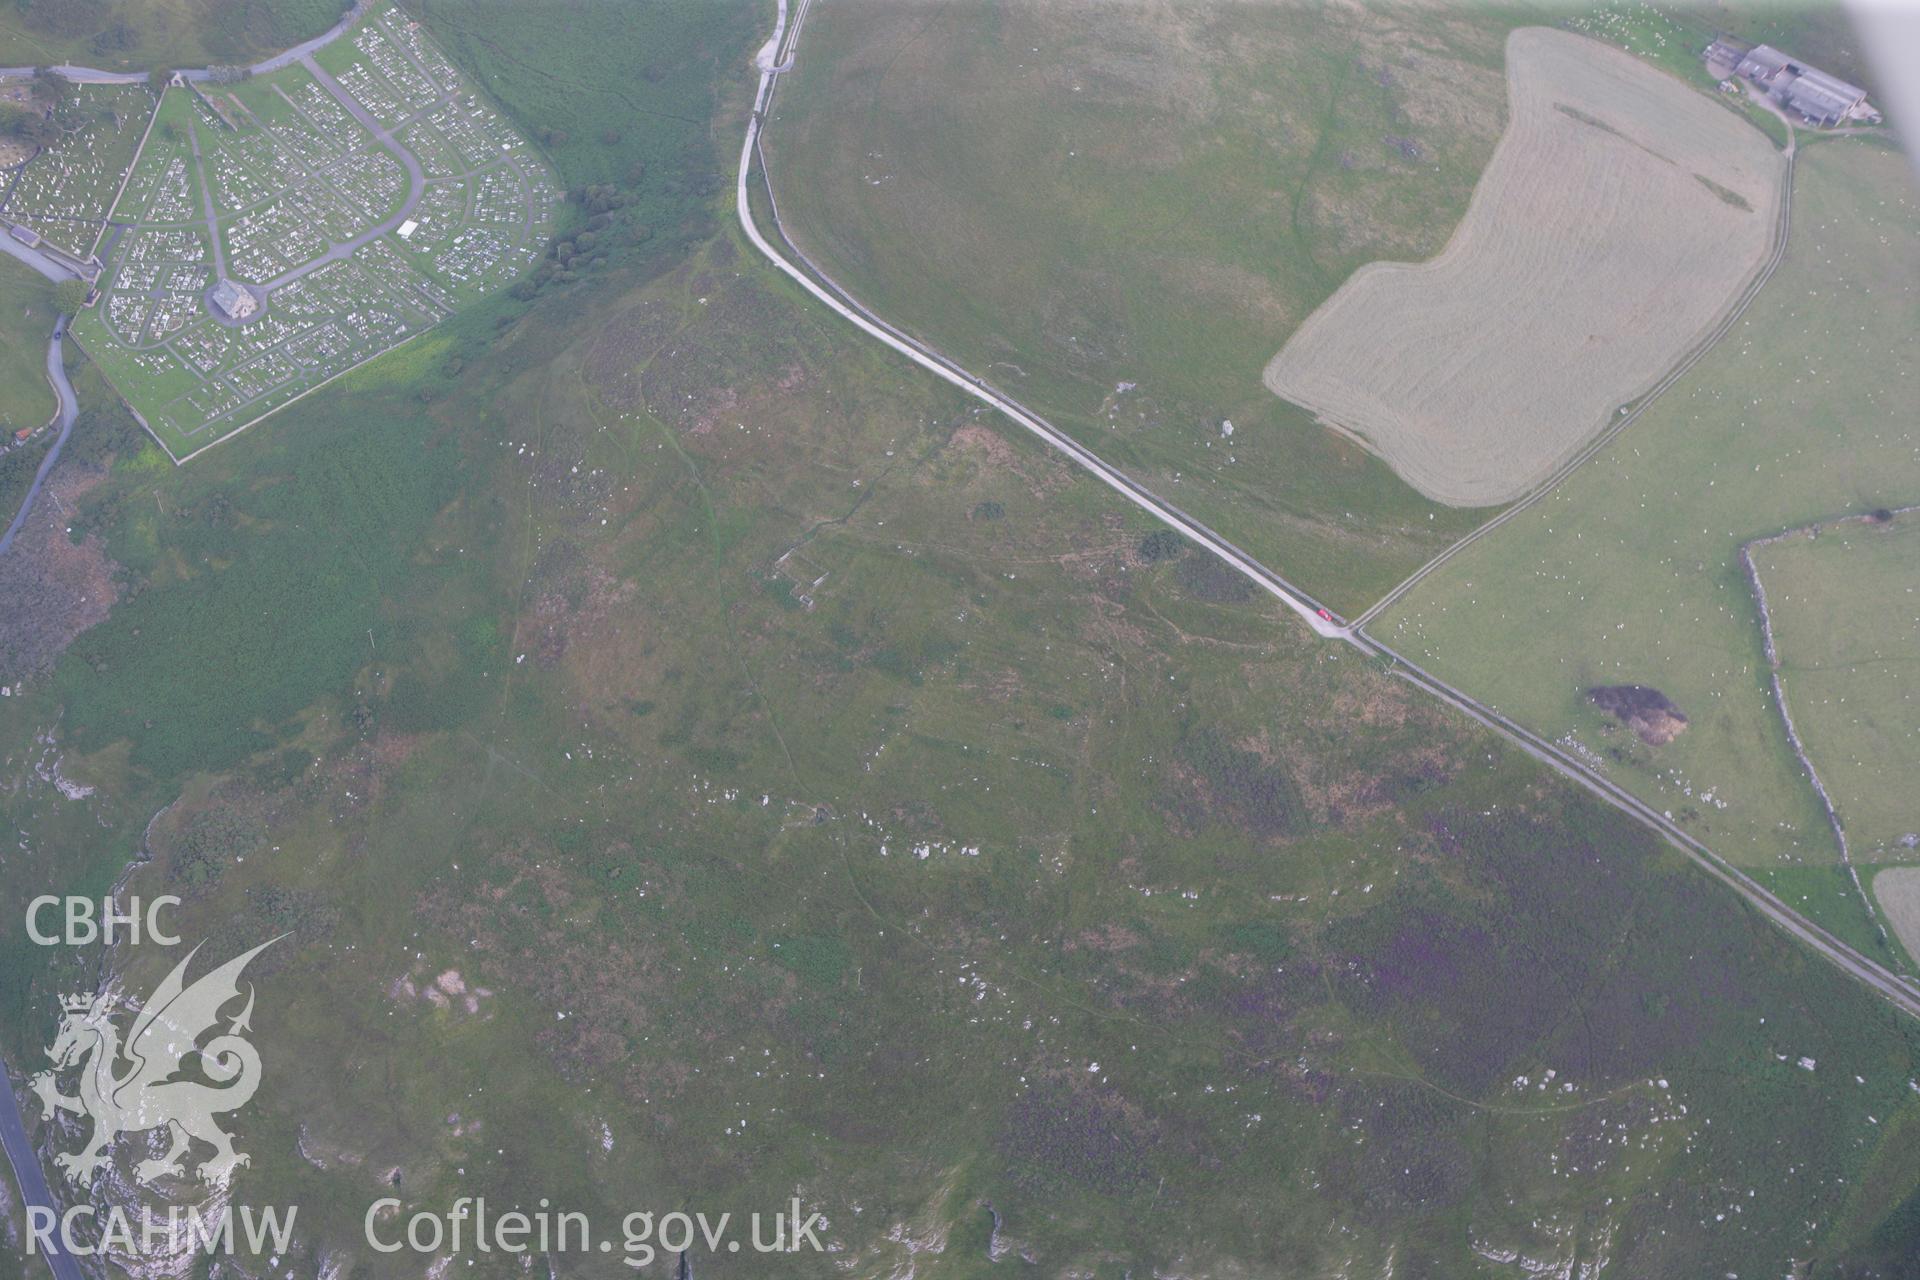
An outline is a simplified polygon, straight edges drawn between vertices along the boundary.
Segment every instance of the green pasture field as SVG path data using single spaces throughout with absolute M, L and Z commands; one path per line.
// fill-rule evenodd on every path
M 315 52 L 314 60 L 325 70 L 336 77 L 353 65 L 366 63 L 365 56 L 357 49 L 350 38 L 332 42 Z
M 1912 860 L 1911 842 L 1920 831 L 1920 808 L 1914 803 L 1912 781 L 1920 771 L 1920 579 L 1920 516 L 1901 515 L 1886 523 L 1850 521 L 1822 526 L 1815 537 L 1793 536 L 1753 549 L 1755 567 L 1767 594 L 1787 705 L 1809 756 L 1834 802 L 1856 862 Z
M 1506 120 L 1501 44 L 1514 25 L 1556 22 L 1624 46 L 1710 92 L 1697 52 L 1719 30 L 1816 40 L 1832 22 L 1813 16 L 1677 11 L 1645 6 L 1507 6 L 1319 12 L 1307 23 L 1290 6 L 1206 6 L 1190 11 L 1024 4 L 940 9 L 859 3 L 814 10 L 763 140 L 784 221 L 799 246 L 872 308 L 958 358 L 1338 609 L 1356 613 L 1414 567 L 1491 514 L 1439 506 L 1260 386 L 1260 372 L 1296 326 L 1356 268 L 1370 261 L 1427 259 L 1446 242 Z
M 116 71 L 248 64 L 322 33 L 338 19 L 346 6 L 338 0 L 0 0 L 0 65 L 47 65 L 69 63 Z
M 0 265 L 0 437 L 10 441 L 13 433 L 21 427 L 40 428 L 51 418 L 57 404 L 45 376 L 46 347 L 55 318 L 52 285 L 32 270 L 8 257 Z M 11 509 L 0 503 L 0 510 L 11 520 Z
M 1637 423 L 1542 502 L 1444 565 L 1383 617 L 1374 632 L 1405 655 L 1551 739 L 1570 735 L 1618 781 L 1673 816 L 1722 855 L 1757 872 L 1832 864 L 1838 853 L 1810 785 L 1793 760 L 1770 693 L 1759 623 L 1737 552 L 1747 541 L 1820 520 L 1910 502 L 1920 483 L 1899 379 L 1916 354 L 1913 239 L 1920 217 L 1903 159 L 1882 143 L 1837 138 L 1804 146 L 1796 166 L 1792 233 L 1785 260 L 1739 325 Z M 1590 686 L 1631 683 L 1659 688 L 1690 718 L 1689 728 L 1665 746 L 1648 748 L 1586 701 Z

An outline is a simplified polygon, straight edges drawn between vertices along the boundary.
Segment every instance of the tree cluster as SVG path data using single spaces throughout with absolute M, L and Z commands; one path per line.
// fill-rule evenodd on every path
M 567 200 L 588 209 L 589 215 L 584 228 L 567 236 L 555 238 L 548 246 L 546 256 L 531 278 L 520 281 L 510 293 L 522 301 L 531 300 L 544 288 L 552 284 L 566 285 L 578 279 L 585 272 L 606 267 L 612 251 L 622 246 L 642 243 L 652 236 L 649 227 L 617 223 L 613 212 L 627 206 L 634 197 L 612 183 L 581 186 L 567 192 Z
M 30 87 L 30 92 L 34 101 L 50 112 L 72 93 L 72 85 L 66 78 L 46 66 L 35 67 Z
M 12 102 L 0 102 L 0 136 L 37 146 L 48 146 L 58 134 L 58 127 L 46 112 L 22 106 Z
M 91 289 L 86 282 L 76 279 L 61 280 L 53 289 L 53 300 L 56 311 L 60 314 L 70 316 L 76 315 L 85 305 L 91 293 Z

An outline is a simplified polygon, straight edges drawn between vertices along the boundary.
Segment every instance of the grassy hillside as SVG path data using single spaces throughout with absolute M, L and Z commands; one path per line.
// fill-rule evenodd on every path
M 959 358 L 1313 592 L 1354 613 L 1487 515 L 1426 502 L 1379 462 L 1260 388 L 1260 372 L 1298 325 L 1357 268 L 1371 261 L 1422 261 L 1446 243 L 1505 123 L 1501 44 L 1515 25 L 1557 24 L 1626 48 L 1699 89 L 1713 88 L 1696 55 L 1717 32 L 1781 41 L 1847 75 L 1859 69 L 1848 26 L 1838 11 L 1650 4 L 1461 6 L 1449 8 L 1221 5 L 1187 7 L 1009 3 L 933 7 L 859 3 L 823 6 L 810 16 L 795 71 L 785 79 L 764 141 L 785 224 L 800 246 L 871 307 Z M 1756 109 L 1754 122 L 1777 134 L 1778 122 Z
M 1892 1140 L 1914 1122 L 1920 1034 L 1624 820 L 1386 675 L 1332 648 L 967 399 L 870 343 L 759 263 L 725 220 L 728 194 L 644 188 L 684 229 L 677 250 L 648 239 L 595 273 L 485 305 L 288 410 L 285 430 L 252 433 L 177 471 L 126 445 L 76 503 L 69 544 L 112 559 L 122 602 L 0 710 L 0 804 L 18 837 L 0 868 L 0 914 L 53 885 L 101 891 L 136 847 L 151 853 L 132 890 L 181 893 L 180 932 L 225 955 L 291 929 L 254 971 L 264 1086 L 235 1124 L 251 1157 L 238 1198 L 303 1206 L 282 1270 L 418 1276 L 421 1259 L 367 1251 L 362 1220 L 378 1195 L 444 1214 L 460 1195 L 581 1210 L 612 1235 L 626 1212 L 820 1210 L 836 1252 L 780 1259 L 781 1275 L 974 1277 L 995 1257 L 1052 1274 L 1474 1274 L 1508 1250 L 1539 1272 L 1607 1260 L 1625 1275 L 1765 1274 L 1911 1250 L 1916 1169 Z M 45 1041 L 55 994 L 87 980 L 98 957 L 1 942 L 0 1036 L 12 1060 Z M 628 35 L 633 58 L 712 57 L 716 78 L 682 105 L 715 140 L 739 136 L 750 30 L 731 48 Z M 131 989 L 146 990 L 174 956 L 138 947 L 112 957 Z M 629 1275 L 618 1256 L 557 1257 L 556 1271 Z M 697 1251 L 697 1275 L 743 1274 L 760 1259 Z M 503 63 L 494 83 L 537 124 L 539 107 Z
M 302 1203 L 303 1260 L 350 1243 L 386 1169 L 401 1168 L 409 1204 L 546 1195 L 606 1222 L 638 1204 L 820 1207 L 842 1254 L 794 1260 L 793 1274 L 888 1274 L 916 1247 L 929 1274 L 973 1274 L 992 1239 L 1051 1265 L 1315 1271 L 1410 1258 L 1435 1275 L 1467 1272 L 1477 1244 L 1548 1261 L 1608 1257 L 1649 1275 L 1758 1267 L 1817 1252 L 1879 1120 L 1905 1113 L 1920 1038 L 1629 825 L 1382 674 L 1338 658 L 1071 472 L 784 288 L 726 236 L 655 282 L 530 313 L 457 381 L 427 365 L 373 366 L 279 431 L 176 471 L 119 470 L 83 514 L 142 587 L 32 697 L 33 723 L 62 710 L 61 776 L 101 790 L 76 807 L 146 823 L 137 796 L 180 798 L 150 829 L 138 891 L 183 893 L 182 930 L 228 950 L 295 929 L 258 980 L 269 1084 L 249 1118 L 248 1198 Z M 334 507 L 364 513 L 323 548 L 298 535 Z M 131 984 L 151 982 L 171 957 L 137 949 L 120 957 Z M 66 973 L 50 973 L 25 996 L 32 1021 Z
M 820 7 L 809 19 L 796 72 L 785 80 L 765 142 L 783 217 L 799 244 L 877 311 L 934 342 L 1313 591 L 1354 609 L 1483 517 L 1426 502 L 1369 455 L 1325 431 L 1261 386 L 1261 371 L 1293 329 L 1356 268 L 1376 258 L 1426 258 L 1444 244 L 1505 121 L 1501 45 L 1511 17 L 1493 12 L 1319 10 L 1309 22 L 1291 8 L 1238 5 L 1175 9 L 1077 4 L 920 7 L 858 3 Z
M 1911 859 L 1902 842 L 1920 828 L 1920 815 L 1904 783 L 1920 769 L 1920 691 L 1916 691 L 1920 613 L 1920 519 L 1905 514 L 1883 522 L 1849 521 L 1820 528 L 1816 536 L 1793 536 L 1754 550 L 1755 568 L 1767 592 L 1788 709 L 1844 823 L 1856 860 Z
M 347 6 L 342 0 L 0 0 L 0 65 L 41 65 L 70 63 L 112 70 L 249 64 L 321 33 L 335 22 Z
M 10 257 L 0 256 L 0 434 L 9 440 L 17 428 L 25 427 L 40 428 L 52 415 L 56 407 L 54 393 L 45 376 L 46 347 L 55 319 L 51 283 Z

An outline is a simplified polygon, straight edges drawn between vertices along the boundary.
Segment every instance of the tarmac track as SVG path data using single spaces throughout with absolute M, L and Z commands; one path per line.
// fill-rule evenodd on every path
M 59 428 L 59 434 L 38 468 L 34 479 L 18 510 L 0 540 L 0 555 L 4 555 L 26 522 L 41 489 L 56 463 L 77 417 L 77 399 L 63 368 L 62 345 L 67 319 L 60 316 L 48 346 L 46 372 L 57 398 L 56 418 Z
M 745 236 L 771 263 L 822 303 L 872 337 L 997 410 L 1095 476 L 1121 496 L 1221 558 L 1236 571 L 1305 620 L 1321 637 L 1340 640 L 1383 664 L 1392 672 L 1500 735 L 1528 755 L 1649 827 L 1711 876 L 1741 896 L 1752 909 L 1910 1016 L 1920 1018 L 1920 987 L 1874 961 L 1797 912 L 1737 868 L 1731 866 L 1665 816 L 1550 743 L 1416 665 L 1363 632 L 1361 625 L 1465 544 L 1505 522 L 1512 513 L 1504 513 L 1424 567 L 1353 624 L 1344 623 L 1306 593 L 1104 461 L 991 384 L 869 310 L 794 246 L 782 228 L 760 141 L 780 76 L 795 65 L 797 36 L 811 0 L 800 0 L 791 29 L 787 0 L 779 0 L 775 33 L 754 59 L 761 78 L 741 149 L 736 190 L 736 211 Z M 1788 190 L 1783 194 L 1779 237 L 1774 254 L 1721 327 L 1690 351 L 1637 409 L 1547 483 L 1555 484 L 1644 411 L 1647 403 L 1677 380 L 1732 326 L 1782 260 L 1787 239 L 1793 153 L 1790 146 Z M 763 190 L 781 246 L 777 247 L 757 227 L 748 178 L 758 157 Z M 1544 487 L 1520 506 L 1528 505 L 1546 491 Z
M 46 1181 L 44 1171 L 28 1137 L 13 1088 L 0 1088 L 0 1139 L 26 1205 L 42 1207 L 57 1215 L 60 1210 Z M 60 1233 L 56 1230 L 51 1235 L 48 1250 L 40 1253 L 46 1260 L 56 1280 L 87 1280 L 75 1259 L 61 1246 Z

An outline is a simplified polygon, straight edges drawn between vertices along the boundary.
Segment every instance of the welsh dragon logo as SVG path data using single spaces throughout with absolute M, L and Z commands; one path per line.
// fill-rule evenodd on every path
M 248 1159 L 214 1118 L 243 1106 L 257 1090 L 261 1068 L 258 1052 L 240 1033 L 248 1030 L 255 999 L 251 984 L 246 984 L 246 1004 L 219 1034 L 219 1011 L 241 996 L 240 974 L 276 937 L 186 984 L 186 973 L 199 945 L 165 977 L 135 1017 L 124 1045 L 111 1016 L 112 992 L 63 998 L 64 1017 L 48 1054 L 55 1066 L 32 1077 L 31 1085 L 49 1118 L 63 1110 L 90 1118 L 93 1129 L 79 1152 L 57 1154 L 54 1161 L 73 1184 L 85 1186 L 118 1137 L 164 1127 L 170 1131 L 170 1147 L 162 1157 L 142 1161 L 135 1167 L 135 1180 L 145 1186 L 164 1176 L 183 1176 L 194 1140 L 215 1149 L 197 1168 L 200 1181 L 222 1188 Z M 77 1096 L 60 1094 L 56 1077 L 76 1065 L 80 1070 Z M 197 1054 L 201 1079 L 184 1078 L 183 1064 Z

